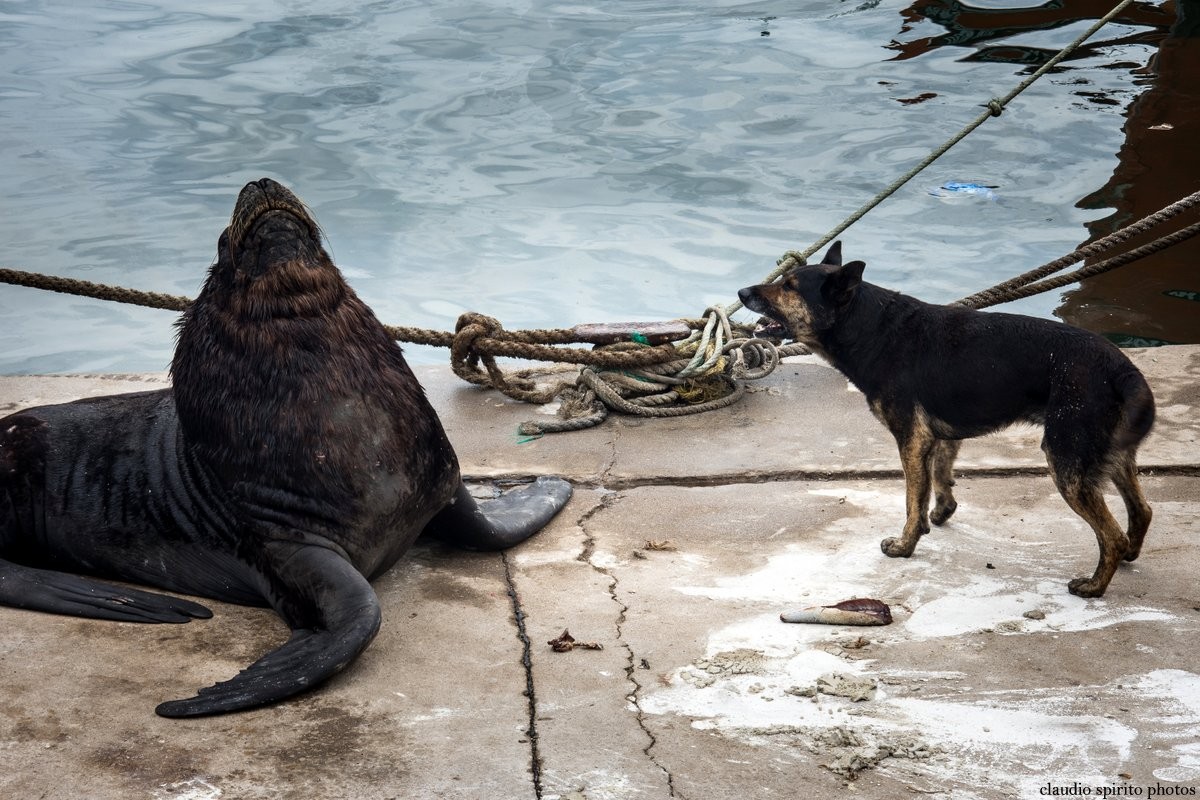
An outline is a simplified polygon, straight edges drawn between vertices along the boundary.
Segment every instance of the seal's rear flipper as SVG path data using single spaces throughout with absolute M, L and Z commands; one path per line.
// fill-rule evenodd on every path
M 208 619 L 213 613 L 205 606 L 180 598 L 123 587 L 70 574 L 28 567 L 0 560 L 0 605 L 88 618 L 141 623 L 185 623 L 194 618 Z
M 367 580 L 343 556 L 323 546 L 278 542 L 266 546 L 268 585 L 272 586 L 271 604 L 293 631 L 289 641 L 259 659 L 230 680 L 199 690 L 196 697 L 161 703 L 155 711 L 163 717 L 194 717 L 247 709 L 272 703 L 314 688 L 345 667 L 369 645 L 379 629 L 381 615 L 378 599 Z
M 464 548 L 479 550 L 500 550 L 520 543 L 544 527 L 566 503 L 572 494 L 572 488 L 569 482 L 560 478 L 543 476 L 538 478 L 532 485 L 512 491 L 492 500 L 477 502 L 461 483 L 452 501 L 436 515 L 425 528 L 424 533 Z

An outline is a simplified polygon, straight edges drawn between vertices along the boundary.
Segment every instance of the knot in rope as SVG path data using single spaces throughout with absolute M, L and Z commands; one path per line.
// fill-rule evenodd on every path
M 469 382 L 485 386 L 489 381 L 478 368 L 482 356 L 474 345 L 480 338 L 489 337 L 502 330 L 502 326 L 497 319 L 473 312 L 462 314 L 457 321 L 451 345 L 451 364 L 455 373 Z
M 456 375 L 468 382 L 480 386 L 492 387 L 515 399 L 533 403 L 545 403 L 550 401 L 561 386 L 541 390 L 522 370 L 508 375 L 498 366 L 494 355 L 482 351 L 479 346 L 484 340 L 495 341 L 504 336 L 503 326 L 495 318 L 475 312 L 468 312 L 461 315 L 457 321 L 451 347 L 451 366 Z
M 454 361 L 479 358 L 478 354 L 473 345 L 479 339 L 485 337 L 493 338 L 503 330 L 502 324 L 496 319 L 490 316 L 475 312 L 467 312 L 460 315 L 456 322 L 453 340 L 451 346 L 451 356 Z
M 785 269 L 789 269 L 796 266 L 801 266 L 806 264 L 808 256 L 798 251 L 792 250 L 787 250 L 776 262 L 777 266 Z

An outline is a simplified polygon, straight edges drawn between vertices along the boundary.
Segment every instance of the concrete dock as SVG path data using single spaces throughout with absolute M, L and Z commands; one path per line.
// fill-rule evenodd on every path
M 886 559 L 877 543 L 903 525 L 903 484 L 894 442 L 840 375 L 812 356 L 788 361 L 728 410 L 660 421 L 614 416 L 597 428 L 524 441 L 517 423 L 549 413 L 464 384 L 442 366 L 417 370 L 471 480 L 480 484 L 558 473 L 577 486 L 572 502 L 541 534 L 504 554 L 471 554 L 424 542 L 376 584 L 385 612 L 380 636 L 350 668 L 314 693 L 264 710 L 178 722 L 154 716 L 153 706 L 230 676 L 287 636 L 272 612 L 210 602 L 212 620 L 160 626 L 99 622 L 0 608 L 0 797 L 195 800 L 242 798 L 682 799 L 835 797 L 1030 798 L 1053 796 L 1196 796 L 1200 782 L 1200 345 L 1129 351 L 1156 391 L 1158 422 L 1138 458 L 1155 518 L 1140 559 L 1122 565 L 1102 600 L 1069 596 L 1067 580 L 1091 572 L 1098 555 L 1094 536 L 1060 498 L 1046 474 L 1038 430 L 1026 427 L 966 443 L 959 460 L 956 516 L 922 540 L 910 560 Z M 72 398 L 167 386 L 166 376 L 0 377 L 0 413 Z M 781 609 L 874 597 L 891 605 L 894 623 L 872 628 L 783 624 Z M 601 648 L 556 652 L 547 643 L 564 632 Z M 1108 497 L 1119 520 L 1125 516 L 1112 487 Z

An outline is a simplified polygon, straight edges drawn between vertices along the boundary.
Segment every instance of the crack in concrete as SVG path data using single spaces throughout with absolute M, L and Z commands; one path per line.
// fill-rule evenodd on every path
M 628 606 L 619 599 L 617 592 L 619 581 L 615 575 L 608 573 L 611 579 L 609 588 L 610 598 L 620 607 L 616 625 L 617 638 L 627 655 L 627 663 L 625 667 L 626 677 L 633 689 L 626 697 L 636 710 L 636 721 L 649 743 L 642 750 L 645 757 L 663 773 L 667 784 L 668 796 L 672 798 L 677 797 L 672 773 L 652 752 L 658 744 L 657 738 L 648 726 L 645 713 L 641 707 L 640 696 L 643 686 L 634 675 L 637 668 L 635 654 L 632 647 L 623 638 L 623 626 L 627 618 Z
M 526 686 L 524 693 L 527 699 L 528 715 L 528 724 L 526 734 L 530 747 L 530 771 L 536 800 L 541 800 L 543 794 L 542 777 L 542 762 L 539 746 L 537 726 L 537 704 L 531 653 L 531 643 L 525 625 L 525 614 L 517 591 L 510 560 L 506 552 L 500 552 L 501 556 L 507 593 L 510 599 L 514 622 L 517 629 L 518 638 L 522 645 L 522 664 L 525 672 Z
M 568 478 L 576 488 L 615 491 L 637 488 L 667 487 L 704 488 L 731 485 L 785 482 L 825 482 L 859 480 L 893 481 L 903 479 L 903 471 L 897 468 L 829 470 L 806 469 L 762 471 L 751 470 L 703 475 L 608 477 L 615 463 L 615 455 L 596 480 L 584 478 Z M 1049 468 L 1042 466 L 979 467 L 955 467 L 955 478 L 979 477 L 1047 476 Z M 1144 477 L 1200 477 L 1200 466 L 1192 465 L 1139 465 L 1138 474 Z M 468 483 L 509 482 L 518 483 L 530 483 L 539 476 L 535 474 L 514 473 L 501 475 L 463 476 Z
M 596 487 L 613 491 L 637 488 L 667 487 L 704 488 L 732 485 L 785 482 L 825 482 L 863 480 L 896 481 L 905 478 L 902 469 L 883 468 L 878 469 L 816 470 L 807 469 L 764 471 L 748 471 L 689 476 L 633 476 L 611 479 Z M 972 467 L 955 465 L 954 478 L 1040 477 L 1050 475 L 1047 466 Z M 1200 466 L 1179 465 L 1162 467 L 1151 465 L 1139 465 L 1138 474 L 1143 477 L 1190 477 L 1200 475 Z
M 673 776 L 669 769 L 657 759 L 653 751 L 657 744 L 657 738 L 646 723 L 646 717 L 640 703 L 640 694 L 644 687 L 636 678 L 637 660 L 632 646 L 624 639 L 623 628 L 628 616 L 629 607 L 618 596 L 619 578 L 612 570 L 596 563 L 593 558 L 595 550 L 595 538 L 586 524 L 599 512 L 610 507 L 621 497 L 617 493 L 604 496 L 578 520 L 578 525 L 585 535 L 583 548 L 577 560 L 586 563 L 595 571 L 608 579 L 608 591 L 610 600 L 618 606 L 618 614 L 614 625 L 617 639 L 626 654 L 625 674 L 627 680 L 633 688 L 626 696 L 627 701 L 632 704 L 636 712 L 636 722 L 649 742 L 642 750 L 644 756 L 664 774 L 670 798 L 678 797 L 675 790 Z
M 618 420 L 612 427 L 611 448 L 611 452 L 608 462 L 601 471 L 599 478 L 599 484 L 604 487 L 607 483 L 611 472 L 615 467 L 619 453 L 619 442 L 622 426 Z
M 516 586 L 512 563 L 507 552 L 500 552 L 505 583 L 512 610 L 512 616 L 522 648 L 521 662 L 525 673 L 526 687 L 523 693 L 527 697 L 528 721 L 526 736 L 530 746 L 530 771 L 536 800 L 542 800 L 544 789 L 542 779 L 542 758 L 539 745 L 539 733 L 537 729 L 537 700 L 532 661 L 532 647 L 525 623 L 526 617 Z M 575 525 L 585 534 L 584 546 L 578 560 L 588 563 L 595 569 L 595 565 L 590 563 L 591 555 L 594 550 L 594 540 L 587 528 L 587 523 L 595 514 L 611 505 L 619 496 L 615 494 L 606 494 L 579 517 Z
M 599 501 L 581 515 L 576 522 L 576 526 L 583 532 L 584 540 L 580 554 L 575 557 L 577 561 L 588 564 L 596 570 L 596 565 L 591 562 L 595 547 L 595 539 L 588 529 L 587 523 L 599 512 L 609 507 L 619 499 L 620 495 L 613 493 L 601 496 Z

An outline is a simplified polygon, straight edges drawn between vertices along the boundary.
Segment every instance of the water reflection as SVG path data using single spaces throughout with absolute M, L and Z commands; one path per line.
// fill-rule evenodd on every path
M 1121 45 L 1153 43 L 1158 51 L 1145 63 L 1119 58 L 1103 66 L 1108 69 L 1130 71 L 1145 89 L 1127 104 L 1117 167 L 1107 183 L 1078 202 L 1083 209 L 1115 209 L 1110 215 L 1086 223 L 1091 242 L 1200 189 L 1200 86 L 1194 78 L 1200 74 L 1200 0 L 1179 0 L 1156 6 L 1146 3 L 1131 4 L 1117 19 L 1118 23 L 1148 28 L 1123 36 L 1093 41 L 1062 63 L 1106 52 L 1122 53 Z M 1079 288 L 1067 293 L 1057 313 L 1068 322 L 1103 333 L 1121 344 L 1131 346 L 1200 341 L 1200 236 L 1119 269 L 1084 281 Z M 1058 0 L 1035 6 L 984 7 L 951 0 L 919 0 L 903 12 L 905 34 L 924 19 L 947 29 L 944 34 L 891 43 L 899 59 L 911 59 L 945 46 L 976 48 L 965 59 L 1026 64 L 1033 68 L 1045 62 L 1056 50 L 1010 43 L 991 45 L 993 41 L 1100 18 L 1112 9 L 1112 0 Z M 1073 94 L 1093 104 L 1126 106 L 1117 95 L 1092 89 L 1083 77 Z M 1140 236 L 1117 252 L 1140 246 L 1197 218 L 1195 214 Z
M 964 60 L 989 61 L 1039 66 L 1061 49 L 1029 46 L 1011 43 L 989 44 L 1033 31 L 1053 30 L 1083 21 L 1093 21 L 1106 15 L 1116 3 L 1111 0 L 1051 0 L 1043 4 L 1024 4 L 1019 1 L 1002 5 L 971 4 L 954 0 L 919 0 L 900 13 L 905 22 L 900 34 L 908 33 L 925 20 L 945 28 L 947 32 L 936 36 L 916 38 L 905 42 L 893 41 L 889 47 L 897 51 L 897 60 L 914 58 L 942 46 L 971 47 L 974 51 L 964 56 Z M 1103 38 L 1103 31 L 1066 58 L 1066 62 L 1094 57 L 1117 45 L 1156 42 L 1174 18 L 1173 9 L 1148 3 L 1133 3 L 1113 20 L 1113 24 L 1152 27 L 1154 31 L 1141 31 L 1125 36 Z
M 1200 82 L 1200 0 L 1178 0 L 1178 17 L 1148 64 L 1137 72 L 1145 91 L 1129 105 L 1125 127 L 1126 139 L 1118 154 L 1118 165 L 1105 186 L 1080 201 L 1081 208 L 1114 208 L 1113 213 L 1088 225 L 1092 240 L 1101 237 L 1200 188 Z M 1135 345 L 1168 342 L 1200 342 L 1200 236 L 1189 240 L 1123 268 L 1089 279 L 1068 295 L 1059 313 L 1069 322 L 1104 333 L 1120 343 Z M 1184 217 L 1184 223 L 1175 222 L 1131 240 L 1127 248 L 1136 247 L 1200 217 L 1194 210 Z

